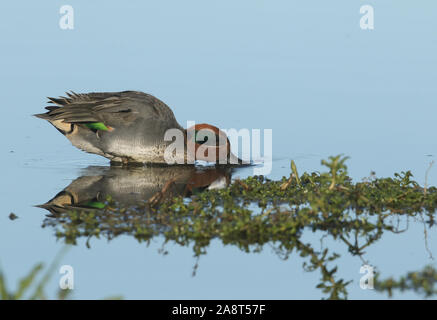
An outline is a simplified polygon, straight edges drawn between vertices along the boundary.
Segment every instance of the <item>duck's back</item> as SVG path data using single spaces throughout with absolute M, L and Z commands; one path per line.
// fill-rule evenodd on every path
M 164 156 L 162 150 L 167 144 L 164 140 L 164 134 L 169 129 L 183 129 L 176 120 L 172 111 L 165 103 L 153 96 L 142 92 L 134 91 L 124 91 L 122 92 L 95 92 L 83 94 L 67 93 L 67 97 L 49 98 L 50 102 L 56 105 L 47 106 L 48 112 L 37 116 L 47 120 L 60 130 L 74 145 L 85 151 L 102 155 L 116 161 L 126 159 L 130 161 L 147 162 L 163 162 L 153 158 Z

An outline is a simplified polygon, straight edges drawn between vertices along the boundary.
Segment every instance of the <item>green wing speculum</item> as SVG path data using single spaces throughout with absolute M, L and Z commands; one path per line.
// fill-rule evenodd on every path
M 95 130 L 109 131 L 110 129 L 102 122 L 94 122 L 90 123 L 84 123 L 85 126 L 90 129 Z

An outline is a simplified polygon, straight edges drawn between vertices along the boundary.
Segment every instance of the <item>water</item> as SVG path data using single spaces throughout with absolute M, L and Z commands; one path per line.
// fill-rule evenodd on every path
M 431 1 L 417 8 L 412 2 L 366 1 L 375 7 L 375 31 L 364 31 L 359 28 L 359 9 L 364 1 L 351 0 L 332 3 L 324 1 L 288 2 L 222 1 L 218 3 L 164 1 L 154 4 L 131 0 L 128 4 L 111 1 L 75 1 L 75 30 L 61 30 L 58 26 L 60 4 L 55 2 L 8 1 L 0 3 L 0 71 L 2 118 L 0 146 L 3 167 L 0 185 L 0 263 L 12 288 L 38 261 L 49 263 L 64 245 L 55 238 L 52 228 L 41 228 L 46 211 L 33 206 L 46 202 L 80 176 L 88 166 L 108 166 L 107 160 L 75 149 L 49 124 L 30 116 L 43 110 L 47 96 L 59 96 L 69 89 L 77 92 L 100 91 L 139 90 L 153 94 L 170 105 L 182 126 L 189 120 L 211 123 L 223 128 L 273 128 L 273 170 L 269 177 L 276 179 L 289 174 L 290 160 L 294 159 L 300 172 L 321 170 L 320 159 L 342 153 L 351 157 L 348 163 L 350 174 L 358 181 L 374 170 L 379 177 L 410 169 L 418 182 L 424 183 L 425 173 L 436 152 L 435 127 L 435 89 L 437 69 L 437 47 L 435 13 L 437 5 Z M 75 287 L 72 298 L 101 298 L 112 295 L 122 295 L 127 298 L 320 298 L 323 294 L 315 288 L 320 274 L 302 271 L 302 260 L 295 255 L 283 262 L 268 246 L 260 254 L 246 254 L 234 247 L 214 241 L 200 261 L 197 276 L 191 277 L 194 260 L 192 249 L 169 244 L 165 256 L 158 252 L 163 242 L 158 239 L 148 247 L 127 236 L 122 236 L 111 241 L 93 239 L 89 250 L 82 240 L 67 252 L 59 263 L 73 265 L 75 272 Z M 386 276 L 399 276 L 433 262 L 425 248 L 422 223 L 411 223 L 407 233 L 399 235 L 388 235 L 367 250 L 366 256 Z M 349 298 L 373 299 L 386 297 L 359 287 L 361 260 L 347 254 L 340 243 L 332 242 L 329 247 L 342 253 L 338 268 L 343 278 L 354 281 L 349 287 Z M 46 292 L 53 297 L 60 276 L 55 273 Z M 432 228 L 428 240 L 431 252 L 436 256 L 435 232 Z M 251 168 L 233 172 L 233 178 L 251 175 Z M 435 168 L 430 171 L 428 184 L 437 185 Z M 319 242 L 319 235 L 307 234 L 308 241 Z M 20 218 L 12 221 L 7 218 L 12 211 Z M 417 298 L 413 293 L 396 297 Z

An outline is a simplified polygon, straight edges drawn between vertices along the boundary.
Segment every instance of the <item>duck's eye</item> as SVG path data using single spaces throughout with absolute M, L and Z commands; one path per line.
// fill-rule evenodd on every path
M 216 146 L 218 142 L 217 139 L 217 138 L 214 132 L 210 130 L 206 130 L 204 129 L 195 132 L 195 142 L 198 144 L 204 144 L 208 146 Z
M 199 144 L 203 144 L 207 142 L 208 140 L 208 136 L 200 137 L 197 136 L 197 133 L 196 135 L 196 142 Z

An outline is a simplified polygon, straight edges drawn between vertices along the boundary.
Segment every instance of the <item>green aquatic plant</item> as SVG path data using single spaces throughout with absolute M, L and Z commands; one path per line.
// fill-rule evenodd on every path
M 298 174 L 295 162 L 291 161 L 291 175 L 275 181 L 262 176 L 253 176 L 241 180 L 237 179 L 227 187 L 193 194 L 190 198 L 178 197 L 159 197 L 160 201 L 145 201 L 141 204 L 126 207 L 108 197 L 101 210 L 74 210 L 58 208 L 45 219 L 43 225 L 54 227 L 57 237 L 70 244 L 76 244 L 79 238 L 86 238 L 88 247 L 92 238 L 104 237 L 111 239 L 123 234 L 135 237 L 138 241 L 148 243 L 155 237 L 164 237 L 164 244 L 171 242 L 184 246 L 192 246 L 195 258 L 206 254 L 210 242 L 217 238 L 225 245 L 233 245 L 246 252 L 260 252 L 268 243 L 282 259 L 286 259 L 293 253 L 305 259 L 304 270 L 320 272 L 320 281 L 317 285 L 328 298 L 335 299 L 348 298 L 347 286 L 351 281 L 339 278 L 336 262 L 340 255 L 325 248 L 316 248 L 302 239 L 305 232 L 317 233 L 324 239 L 328 237 L 344 244 L 350 254 L 364 260 L 365 249 L 380 239 L 384 233 L 399 233 L 403 232 L 395 218 L 421 217 L 427 229 L 434 225 L 434 216 L 437 206 L 437 188 L 428 186 L 424 189 L 414 180 L 410 171 L 396 173 L 394 177 L 378 178 L 373 175 L 359 182 L 354 182 L 348 174 L 345 157 L 337 156 L 322 161 L 327 171 Z

